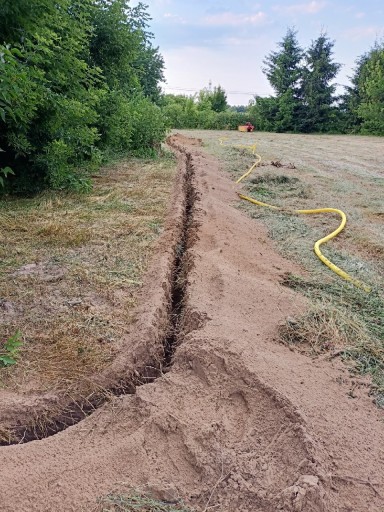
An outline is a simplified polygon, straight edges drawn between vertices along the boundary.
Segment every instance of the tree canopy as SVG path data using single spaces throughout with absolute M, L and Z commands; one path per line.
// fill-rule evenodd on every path
M 7 174 L 6 184 L 9 191 L 24 192 L 47 186 L 55 188 L 83 188 L 89 186 L 87 171 L 97 167 L 108 152 L 152 152 L 164 137 L 166 128 L 161 110 L 153 103 L 159 101 L 160 92 L 159 84 L 163 79 L 164 62 L 159 52 L 152 44 L 152 35 L 148 30 L 149 16 L 143 3 L 132 9 L 127 0 L 21 0 L 16 2 L 0 1 L 0 174 Z M 151 121 L 157 127 L 152 130 L 142 130 Z M 12 169 L 13 175 L 3 169 Z

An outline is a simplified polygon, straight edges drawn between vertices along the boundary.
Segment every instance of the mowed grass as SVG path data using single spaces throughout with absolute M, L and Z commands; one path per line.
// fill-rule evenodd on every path
M 250 197 L 288 209 L 302 209 L 332 207 L 344 210 L 348 218 L 347 228 L 337 238 L 322 246 L 325 255 L 344 270 L 372 287 L 370 295 L 356 288 L 338 277 L 320 262 L 313 252 L 313 243 L 335 229 L 340 223 L 339 217 L 333 214 L 311 215 L 294 215 L 256 206 L 246 202 L 236 203 L 238 207 L 268 226 L 269 234 L 276 242 L 276 249 L 289 259 L 299 263 L 304 272 L 284 277 L 283 283 L 306 295 L 310 304 L 309 309 L 299 318 L 289 319 L 281 329 L 281 336 L 283 341 L 311 354 L 329 353 L 332 357 L 338 355 L 350 363 L 354 372 L 373 375 L 372 391 L 377 404 L 384 407 L 384 172 L 382 165 L 384 139 L 376 137 L 296 135 L 262 133 L 242 134 L 235 132 L 215 132 L 193 131 L 188 134 L 203 139 L 206 148 L 220 159 L 223 167 L 235 181 L 253 164 L 255 159 L 248 150 L 233 147 L 237 144 L 257 144 L 257 151 L 262 157 L 261 165 L 245 180 L 241 188 Z M 226 137 L 225 146 L 219 144 L 220 137 Z
M 93 192 L 85 195 L 58 193 L 46 193 L 30 199 L 7 199 L 0 202 L 0 343 L 20 331 L 23 344 L 17 365 L 0 369 L 0 387 L 19 392 L 70 389 L 78 386 L 92 374 L 101 370 L 119 350 L 119 344 L 134 318 L 133 313 L 144 273 L 153 254 L 154 243 L 162 232 L 177 162 L 169 155 L 155 161 L 131 160 L 108 167 L 95 176 Z

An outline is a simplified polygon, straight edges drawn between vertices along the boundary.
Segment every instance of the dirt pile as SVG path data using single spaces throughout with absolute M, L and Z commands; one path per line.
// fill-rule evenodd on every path
M 235 186 L 221 172 L 215 159 L 207 156 L 195 141 L 175 135 L 168 142 L 178 154 L 181 162 L 189 167 L 195 202 L 187 236 L 182 244 L 182 270 L 178 273 L 183 295 L 175 339 L 177 347 L 167 371 L 151 383 L 138 387 L 134 395 L 117 397 L 82 422 L 48 439 L 21 445 L 1 448 L 0 489 L 2 511 L 26 511 L 93 510 L 96 498 L 116 488 L 146 488 L 171 499 L 181 498 L 199 511 L 217 510 L 228 512 L 378 512 L 384 509 L 384 431 L 381 412 L 374 408 L 366 393 L 353 400 L 347 395 L 351 382 L 345 369 L 337 363 L 310 359 L 276 342 L 278 326 L 287 315 L 294 315 L 305 307 L 303 299 L 279 283 L 285 273 L 300 270 L 277 255 L 263 228 L 235 208 Z M 142 350 L 148 353 L 157 345 L 148 338 Z

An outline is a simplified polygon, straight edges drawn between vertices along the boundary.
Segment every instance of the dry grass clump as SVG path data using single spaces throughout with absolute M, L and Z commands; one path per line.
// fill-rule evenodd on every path
M 290 345 L 309 347 L 313 353 L 317 354 L 325 351 L 350 350 L 357 345 L 361 345 L 365 346 L 371 342 L 371 337 L 366 328 L 358 316 L 342 310 L 330 302 L 316 302 L 312 306 L 304 315 L 296 319 L 288 318 L 283 326 L 280 327 L 280 334 L 283 341 Z
M 376 237 L 374 233 L 369 233 L 367 236 L 366 232 L 362 232 L 355 236 L 354 239 L 356 246 L 361 253 L 366 255 L 366 257 L 374 261 L 376 266 L 379 270 L 384 276 L 384 239 L 383 241 Z M 382 228 L 384 231 L 384 222 Z
M 21 391 L 41 391 L 67 388 L 97 372 L 114 357 L 119 348 L 119 343 L 132 322 L 136 296 L 154 249 L 154 243 L 162 231 L 176 167 L 174 160 L 168 157 L 157 161 L 132 160 L 109 167 L 94 177 L 94 190 L 87 195 L 56 193 L 46 193 L 31 199 L 6 199 L 0 202 L 0 341 L 8 338 L 19 330 L 24 341 L 18 365 L 0 370 L 0 387 Z
M 143 494 L 137 492 L 133 492 L 129 495 L 109 495 L 100 500 L 100 505 L 96 510 L 99 512 L 192 512 L 191 508 L 187 508 L 181 504 L 173 503 L 169 503 L 157 500 Z
M 334 356 L 340 356 L 351 363 L 354 371 L 371 375 L 377 403 L 380 407 L 384 407 L 384 301 L 380 292 L 374 291 L 368 294 L 343 282 L 325 283 L 320 283 L 314 279 L 306 280 L 291 274 L 287 274 L 281 283 L 303 293 L 311 302 L 309 309 L 300 317 L 293 319 L 289 317 L 280 329 L 281 338 L 283 342 L 314 355 L 327 352 Z
M 13 433 L 8 429 L 3 427 L 0 424 L 0 445 L 5 444 L 10 444 L 14 442 L 15 440 Z

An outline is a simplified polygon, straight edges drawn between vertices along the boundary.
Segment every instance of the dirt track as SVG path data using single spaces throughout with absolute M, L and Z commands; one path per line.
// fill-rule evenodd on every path
M 0 448 L 0 511 L 65 511 L 93 510 L 96 498 L 115 488 L 146 487 L 167 498 L 181 497 L 199 510 L 270 512 L 278 510 L 290 512 L 378 512 L 384 510 L 384 434 L 383 413 L 374 407 L 366 392 L 353 401 L 348 395 L 351 385 L 348 373 L 339 363 L 313 360 L 292 351 L 276 342 L 278 323 L 306 307 L 302 299 L 278 283 L 286 271 L 301 271 L 277 255 L 263 227 L 233 207 L 235 186 L 220 170 L 216 161 L 205 154 L 196 144 L 181 136 L 173 136 L 170 143 L 178 152 L 187 153 L 192 172 L 195 202 L 183 259 L 187 280 L 185 290 L 183 331 L 179 337 L 173 365 L 168 372 L 150 384 L 138 387 L 135 394 L 114 399 L 82 422 L 50 438 L 21 445 Z

